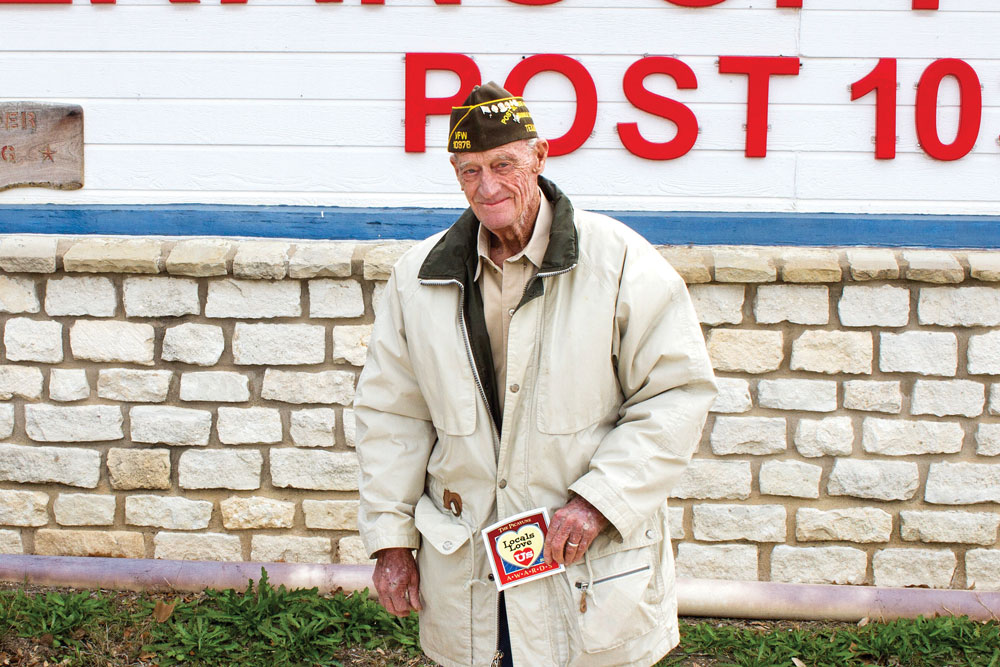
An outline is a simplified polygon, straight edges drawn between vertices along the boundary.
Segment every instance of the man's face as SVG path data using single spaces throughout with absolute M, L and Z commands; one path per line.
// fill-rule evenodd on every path
M 543 139 L 539 139 L 533 148 L 527 140 L 516 141 L 482 152 L 469 152 L 453 154 L 452 161 L 460 185 L 476 217 L 490 231 L 496 233 L 508 228 L 525 224 L 527 215 L 534 210 L 533 204 L 537 202 L 537 176 L 543 171 L 549 144 Z

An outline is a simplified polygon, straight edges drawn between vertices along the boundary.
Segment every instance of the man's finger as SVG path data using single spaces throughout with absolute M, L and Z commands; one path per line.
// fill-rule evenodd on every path
M 419 590 L 418 579 L 415 572 L 410 581 L 408 591 L 408 598 L 410 607 L 417 611 L 422 611 L 422 606 L 419 597 Z

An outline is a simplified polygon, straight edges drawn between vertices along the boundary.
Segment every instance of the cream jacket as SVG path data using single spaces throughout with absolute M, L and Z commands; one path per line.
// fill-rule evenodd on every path
M 391 546 L 417 549 L 421 597 L 420 634 L 423 651 L 444 666 L 490 665 L 497 646 L 497 597 L 479 530 L 498 519 L 542 506 L 551 514 L 578 493 L 609 518 L 611 525 L 594 540 L 585 560 L 556 575 L 505 591 L 515 666 L 652 665 L 678 642 L 672 553 L 667 532 L 666 498 L 700 439 L 705 418 L 716 392 L 700 326 L 682 280 L 652 246 L 624 225 L 602 215 L 575 210 L 554 184 L 540 177 L 539 185 L 555 209 L 549 247 L 537 278 L 529 284 L 510 324 L 505 410 L 498 415 L 489 344 L 475 282 L 477 221 L 469 210 L 448 230 L 417 245 L 399 260 L 386 287 L 355 399 L 362 476 L 359 528 L 369 554 Z M 444 504 L 445 490 L 462 498 L 460 517 Z

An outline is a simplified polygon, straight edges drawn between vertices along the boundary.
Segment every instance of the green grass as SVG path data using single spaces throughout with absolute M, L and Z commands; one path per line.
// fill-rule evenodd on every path
M 22 588 L 0 590 L 0 664 L 42 664 L 43 657 L 51 665 L 238 665 L 242 667 L 279 667 L 284 665 L 427 664 L 420 657 L 415 616 L 398 620 L 363 594 L 320 595 L 316 589 L 289 590 L 269 585 L 265 572 L 259 586 L 176 597 L 96 591 L 27 591 Z M 944 617 L 857 625 L 812 623 L 681 622 L 681 646 L 658 664 L 662 667 L 700 664 L 715 667 L 849 667 L 869 665 L 891 667 L 1000 667 L 1000 623 L 982 623 L 963 618 Z

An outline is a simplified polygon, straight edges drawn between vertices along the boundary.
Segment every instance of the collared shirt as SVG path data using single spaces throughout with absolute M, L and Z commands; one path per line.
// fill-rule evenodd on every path
M 540 206 L 531 238 L 522 251 L 504 261 L 501 269 L 490 258 L 490 232 L 480 224 L 478 242 L 479 261 L 476 276 L 482 294 L 486 324 L 490 340 L 501 414 L 504 408 L 506 376 L 507 340 L 510 322 L 517 306 L 520 302 L 529 282 L 537 272 L 543 261 L 548 245 L 553 213 L 551 205 L 539 189 Z

